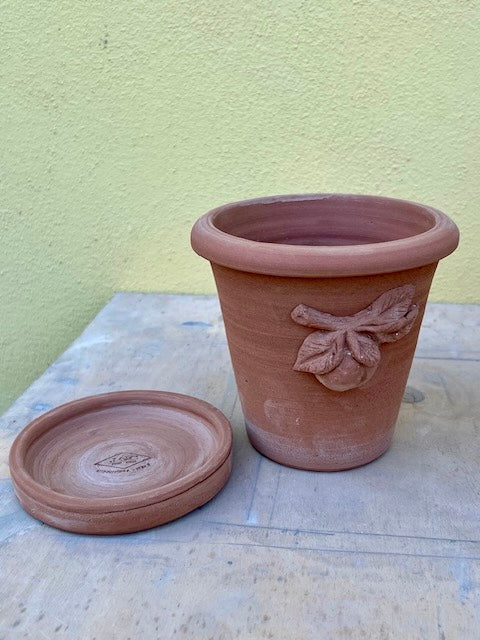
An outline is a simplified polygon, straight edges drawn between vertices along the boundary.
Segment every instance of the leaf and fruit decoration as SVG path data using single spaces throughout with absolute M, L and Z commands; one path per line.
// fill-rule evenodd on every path
M 301 304 L 292 311 L 291 316 L 296 323 L 315 329 L 304 341 L 300 348 L 293 368 L 297 371 L 312 373 L 323 384 L 328 388 L 337 391 L 344 391 L 359 387 L 368 382 L 377 369 L 381 356 L 379 344 L 398 341 L 409 332 L 418 314 L 418 308 L 412 301 L 415 290 L 414 285 L 405 285 L 385 292 L 365 309 L 351 316 L 340 317 L 319 311 L 314 308 Z

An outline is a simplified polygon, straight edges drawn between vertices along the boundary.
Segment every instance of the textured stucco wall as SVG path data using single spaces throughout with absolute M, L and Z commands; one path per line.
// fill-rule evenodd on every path
M 457 221 L 463 233 L 461 249 L 439 268 L 431 300 L 480 302 L 480 277 L 476 241 L 479 236 L 477 207 L 480 203 L 480 141 L 478 136 L 480 3 L 468 0 L 427 2 L 386 0 L 164 1 L 115 0 L 68 2 L 57 0 L 0 1 L 1 157 L 0 346 L 1 350 L 0 407 L 5 407 L 72 339 L 116 289 L 214 292 L 208 266 L 190 251 L 188 237 L 191 224 L 200 213 L 223 202 L 265 194 L 305 191 L 343 191 L 384 194 L 426 202 L 446 211 Z

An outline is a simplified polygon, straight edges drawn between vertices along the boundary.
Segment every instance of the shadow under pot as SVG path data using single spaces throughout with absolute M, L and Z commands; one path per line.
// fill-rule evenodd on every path
M 268 197 L 229 204 L 208 212 L 194 224 L 191 238 L 193 250 L 211 262 L 221 304 L 232 362 L 250 442 L 264 455 L 280 463 L 298 468 L 324 471 L 348 469 L 368 463 L 384 453 L 390 444 L 413 357 L 429 291 L 438 261 L 455 250 L 459 236 L 457 227 L 443 212 L 413 202 L 374 196 L 316 194 Z

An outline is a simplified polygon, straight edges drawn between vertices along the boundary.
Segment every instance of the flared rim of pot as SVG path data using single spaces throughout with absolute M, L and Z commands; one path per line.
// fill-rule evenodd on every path
M 196 222 L 192 230 L 191 241 L 194 251 L 213 263 L 247 272 L 270 275 L 297 277 L 335 277 L 386 273 L 414 268 L 434 263 L 453 252 L 458 245 L 459 231 L 454 222 L 442 212 L 431 207 L 405 200 L 367 195 L 318 193 L 270 196 L 231 203 L 209 211 Z

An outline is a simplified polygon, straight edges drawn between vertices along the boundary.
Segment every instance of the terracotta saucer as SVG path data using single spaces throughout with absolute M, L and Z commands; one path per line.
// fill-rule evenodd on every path
M 216 495 L 227 481 L 231 470 L 232 434 L 230 424 L 221 412 L 206 402 L 185 395 L 156 391 L 123 391 L 83 398 L 58 407 L 34 420 L 17 436 L 10 453 L 10 469 L 16 494 L 23 507 L 34 517 L 57 528 L 79 533 L 102 534 L 117 534 L 144 530 L 178 518 L 204 504 Z

